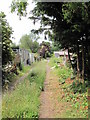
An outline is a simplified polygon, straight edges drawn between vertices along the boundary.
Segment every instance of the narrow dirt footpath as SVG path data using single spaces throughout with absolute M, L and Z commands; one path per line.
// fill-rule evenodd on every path
M 20 84 L 21 84 L 21 83 L 29 74 L 31 70 L 18 79 L 13 83 L 12 82 L 9 86 L 9 90 L 11 91 L 14 90 L 17 85 Z
M 15 91 L 15 89 L 18 84 L 22 84 L 21 83 L 29 74 L 32 69 L 32 67 L 28 72 L 27 70 L 27 74 L 26 72 L 22 77 L 17 77 L 17 79 L 12 82 L 9 83 L 8 88 L 9 89 L 3 89 L 3 94 L 7 92 L 11 93 L 14 89 Z
M 62 89 L 60 89 L 59 81 L 58 80 L 59 78 L 53 74 L 51 69 L 50 68 L 48 64 L 47 63 L 47 68 L 46 79 L 44 83 L 44 90 L 41 94 L 40 99 L 41 103 L 39 115 L 39 118 L 55 118 L 59 116 L 60 118 L 62 111 L 63 113 L 63 109 L 65 112 L 65 103 L 64 105 L 60 102 L 59 98 L 62 98 L 63 93 Z

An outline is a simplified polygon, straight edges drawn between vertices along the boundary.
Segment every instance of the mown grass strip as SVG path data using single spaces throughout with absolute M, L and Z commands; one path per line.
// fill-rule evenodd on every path
M 40 103 L 39 98 L 41 91 L 43 87 L 43 84 L 45 79 L 46 71 L 46 63 L 45 61 L 41 61 L 41 62 L 35 64 L 33 68 L 32 69 L 31 73 L 29 75 L 22 83 L 17 86 L 15 90 L 10 93 L 12 94 L 6 93 L 8 94 L 3 95 L 2 106 L 2 117 L 5 118 L 38 118 L 39 107 Z

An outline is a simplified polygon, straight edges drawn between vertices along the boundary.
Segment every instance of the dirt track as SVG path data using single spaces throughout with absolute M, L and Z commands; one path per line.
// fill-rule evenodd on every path
M 59 81 L 58 80 L 59 78 L 53 74 L 51 69 L 50 68 L 48 64 L 47 65 L 47 70 L 46 79 L 44 83 L 44 90 L 41 94 L 40 99 L 41 103 L 39 115 L 39 118 L 56 118 L 58 116 L 60 117 L 63 111 L 64 109 L 65 111 L 65 104 L 63 105 L 59 100 L 58 102 L 58 98 L 62 97 L 60 98 L 62 98 L 63 93 L 62 89 L 60 89 Z

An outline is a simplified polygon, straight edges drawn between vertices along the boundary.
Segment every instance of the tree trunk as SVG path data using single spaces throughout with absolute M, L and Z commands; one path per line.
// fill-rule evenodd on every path
M 87 31 L 86 33 L 86 37 L 87 49 L 87 74 L 88 82 L 90 79 L 90 46 L 88 37 L 89 35 Z
M 90 67 L 89 69 L 90 63 L 90 46 L 88 46 L 88 73 L 87 71 L 88 77 L 88 82 L 90 78 Z
M 71 64 L 70 52 L 68 47 L 68 57 Z
M 85 67 L 84 60 L 84 46 L 82 42 L 82 79 L 84 82 L 84 71 Z
M 69 46 L 68 48 L 68 56 L 70 63 L 73 69 L 71 58 L 70 55 Z
M 79 61 L 79 45 L 77 43 L 77 78 L 79 79 L 80 74 Z

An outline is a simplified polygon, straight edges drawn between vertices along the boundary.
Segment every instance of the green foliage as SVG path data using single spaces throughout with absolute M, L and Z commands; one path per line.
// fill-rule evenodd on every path
M 83 93 L 76 92 L 78 93 L 74 94 L 72 88 L 71 90 L 72 84 L 69 85 L 66 83 L 62 85 L 64 86 L 62 87 L 64 91 L 65 96 L 64 99 L 60 100 L 63 102 L 63 101 L 70 102 L 71 106 L 66 112 L 67 113 L 63 113 L 63 114 L 66 118 L 69 117 L 70 118 L 75 117 L 73 118 L 80 117 L 78 118 L 85 117 L 86 118 L 88 114 L 88 108 L 87 110 L 88 104 L 87 95 L 87 91 L 86 91 Z
M 12 94 L 6 93 L 7 94 L 3 95 L 2 106 L 2 117 L 5 118 L 20 118 L 18 119 L 27 118 L 38 118 L 39 116 L 38 111 L 39 113 L 39 107 L 40 103 L 39 98 L 41 90 L 42 86 L 43 88 L 43 83 L 45 79 L 46 69 L 46 62 L 44 61 L 36 63 L 35 64 L 33 67 L 32 71 L 31 71 L 29 76 L 17 86 L 15 90 L 10 93 Z M 34 79 L 33 81 L 30 79 Z
M 76 84 L 78 85 L 74 84 L 78 82 L 73 82 L 72 84 L 68 85 L 67 83 L 63 84 L 62 88 L 63 88 L 65 96 L 63 100 L 62 98 L 62 103 L 63 101 L 70 102 L 71 106 L 69 109 L 69 110 L 66 111 L 66 113 L 64 113 L 64 116 L 68 117 L 69 115 L 70 118 L 75 117 L 73 118 L 80 117 L 78 118 L 85 117 L 86 118 L 88 114 L 88 108 L 87 110 L 88 105 L 87 94 L 87 88 L 80 88 L 81 87 L 80 84 Z M 74 92 L 72 88 L 73 86 L 74 90 L 78 90 L 77 92 Z M 79 89 L 83 90 L 82 91 L 81 93 L 79 90 Z
M 59 46 L 66 49 L 71 48 L 72 52 L 77 54 L 77 44 L 80 48 L 80 46 L 84 48 L 89 49 L 90 33 L 90 2 L 87 3 L 83 2 L 75 2 L 77 3 L 69 2 L 66 3 L 62 2 L 44 2 L 36 2 L 36 6 L 35 7 L 32 11 L 32 16 L 29 18 L 31 19 L 35 22 L 39 21 L 41 24 L 40 28 L 37 30 L 31 30 L 35 33 L 40 33 L 44 32 L 46 37 L 46 35 L 48 35 L 50 39 L 51 40 L 52 40 L 56 43 L 58 43 L 58 47 Z M 85 54 L 87 60 L 85 61 L 89 61 L 88 59 L 90 55 L 88 53 L 89 50 L 83 54 Z M 83 67 L 81 64 L 81 68 L 83 72 Z M 90 70 L 87 64 L 86 67 L 88 67 L 89 70 L 87 71 L 90 71 Z M 18 8 L 17 4 L 15 8 Z M 88 77 L 89 76 L 88 74 L 89 72 L 87 72 Z M 84 60 L 83 58 L 82 63 Z M 81 51 L 80 49 L 79 53 Z M 26 5 L 27 7 L 27 4 Z M 89 65 L 89 62 L 88 63 Z
M 28 72 L 29 71 L 31 66 L 26 65 L 25 67 L 23 63 L 21 65 L 20 63 L 19 72 L 23 74 Z
M 35 36 L 37 35 L 31 34 L 27 35 L 23 35 L 20 40 L 20 47 L 28 50 L 34 53 L 36 53 L 38 51 L 39 47 L 39 43 L 37 42 L 38 38 L 38 37 Z
M 43 81 L 45 78 L 45 65 L 43 65 L 43 63 L 39 62 L 37 66 L 36 64 L 36 67 L 32 69 L 32 70 L 29 76 L 28 77 L 28 78 L 30 82 L 31 85 L 33 81 L 34 82 L 38 85 L 39 85 L 39 89 L 41 87 L 43 87 Z M 42 69 L 40 66 L 42 65 Z
M 7 64 L 8 62 L 13 60 L 14 56 L 14 53 L 12 49 L 10 44 L 12 43 L 10 39 L 12 33 L 12 29 L 7 22 L 8 21 L 4 18 L 6 17 L 4 13 L 2 11 L 0 14 L 0 22 L 1 24 L 0 31 L 2 31 L 2 35 L 1 33 L 0 36 L 2 39 L 2 64 L 3 66 Z
M 63 65 L 63 58 L 62 57 L 58 58 L 56 58 L 53 54 L 53 58 L 52 56 L 50 60 L 50 64 L 53 68 L 54 65 L 56 69 L 55 70 L 56 72 L 55 73 L 60 77 L 60 81 L 62 81 L 62 82 L 69 77 L 70 77 L 71 73 L 72 75 L 72 70 L 68 67 Z M 59 65 L 61 66 L 58 66 Z
M 44 41 L 40 44 L 40 48 L 39 52 L 40 56 L 44 58 L 51 57 L 51 48 L 50 50 L 51 47 L 49 42 L 44 42 Z
M 60 44 L 56 43 L 58 44 L 54 44 L 57 42 L 54 42 L 51 47 L 51 49 L 52 55 L 54 51 L 59 51 L 60 49 Z
M 23 71 L 24 73 L 25 66 L 24 68 L 24 63 L 20 63 L 19 69 Z
M 34 41 L 32 45 L 31 49 L 33 53 L 37 53 L 39 49 L 39 43 L 36 41 Z
M 72 88 L 74 93 L 78 93 L 76 92 L 82 93 L 87 91 L 87 89 L 86 84 L 79 81 L 80 80 L 75 80 L 73 83 L 71 88 Z
M 49 62 L 50 66 L 53 66 L 58 63 L 62 63 L 62 57 L 58 58 L 56 58 L 54 54 L 53 55 L 50 60 L 50 64 Z
M 54 74 L 58 75 L 60 84 L 59 83 L 60 87 L 61 89 L 62 87 L 63 98 L 61 95 L 59 99 L 60 103 L 62 102 L 63 105 L 66 101 L 69 107 L 66 110 L 66 112 L 62 112 L 62 115 L 59 116 L 64 116 L 66 118 L 87 118 L 88 114 L 88 98 L 87 100 L 88 92 L 87 81 L 84 83 L 79 82 L 78 80 L 74 79 L 74 80 L 73 82 L 70 78 L 72 73 L 72 70 L 68 67 L 62 66 L 64 67 L 55 67 L 53 70 Z M 50 65 L 52 66 L 56 66 L 54 65 L 58 62 L 60 62 L 60 64 L 62 64 L 62 60 L 59 59 L 61 58 L 56 58 L 53 56 L 50 60 Z M 68 78 L 70 79 L 67 79 Z
M 18 78 L 23 76 L 25 74 L 30 70 L 30 66 L 25 66 L 22 64 L 21 63 L 22 69 L 21 71 L 21 69 L 17 67 L 17 69 L 13 72 L 11 72 L 7 73 L 9 72 L 5 72 L 3 71 L 2 75 L 3 73 L 3 80 L 2 84 L 3 88 L 7 89 L 5 87 L 5 82 L 8 81 L 8 83 L 6 84 L 10 85 L 11 84 L 15 82 Z M 9 84 L 9 83 L 10 83 L 10 84 Z
M 12 14 L 14 11 L 17 11 L 17 15 L 19 15 L 21 20 L 21 16 L 25 16 L 27 15 L 26 9 L 28 4 L 27 1 L 27 0 L 22 1 L 24 0 L 20 1 L 22 0 L 12 0 L 11 9 Z

